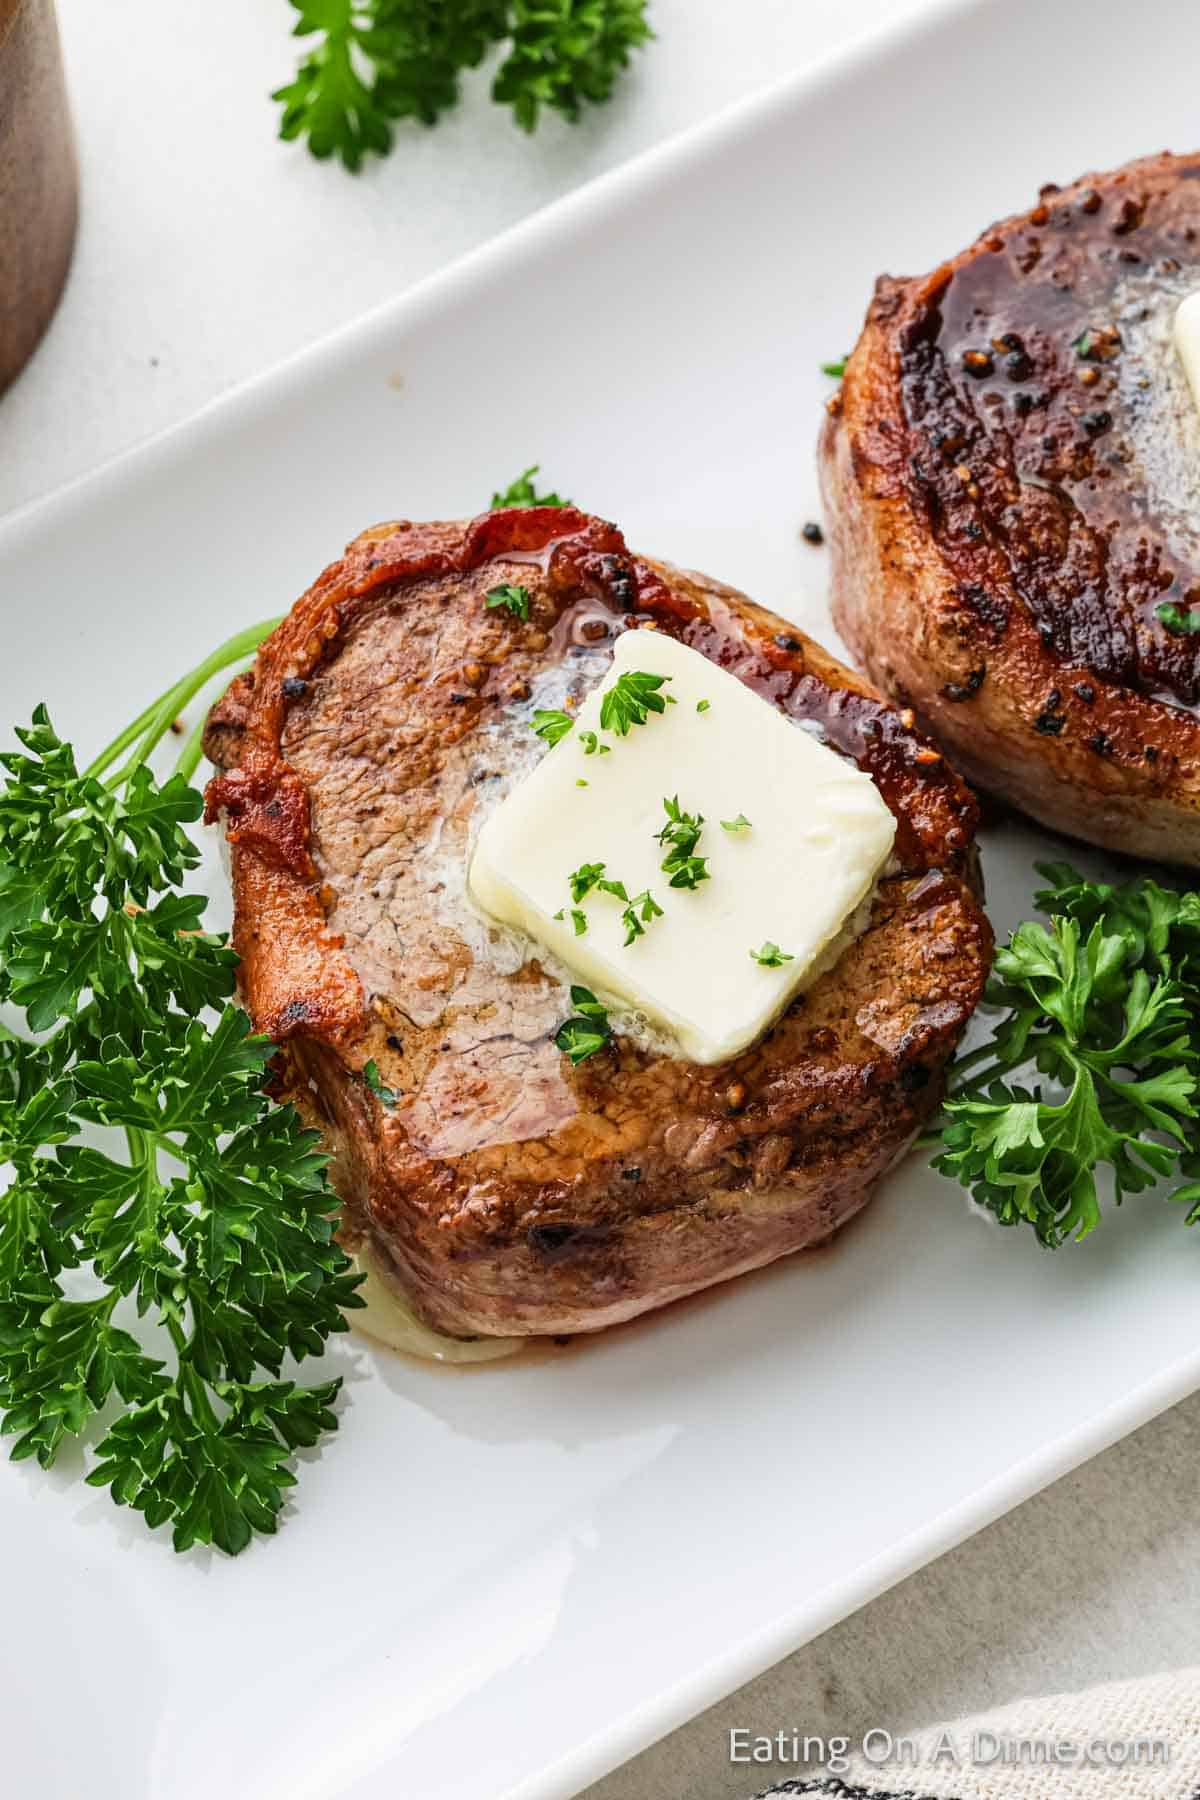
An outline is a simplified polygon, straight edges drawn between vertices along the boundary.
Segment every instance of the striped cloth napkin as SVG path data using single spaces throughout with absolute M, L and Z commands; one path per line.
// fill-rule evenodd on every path
M 815 1800 L 1200 1800 L 1200 1667 L 1104 1685 L 1083 1692 L 1021 1699 L 1001 1709 L 902 1735 L 880 1729 L 851 1744 L 832 1737 L 811 1740 L 805 1764 L 812 1772 L 785 1779 L 760 1792 L 758 1800 L 810 1795 Z

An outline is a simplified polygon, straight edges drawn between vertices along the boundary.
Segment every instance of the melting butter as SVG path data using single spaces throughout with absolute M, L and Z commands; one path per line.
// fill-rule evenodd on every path
M 575 725 L 500 802 L 477 834 L 468 874 L 469 892 L 485 915 L 539 943 L 602 999 L 665 1033 L 689 1061 L 713 1065 L 736 1055 L 757 1039 L 822 968 L 888 861 L 896 823 L 873 781 L 711 660 L 662 632 L 631 629 L 618 638 L 608 675 L 579 708 Z M 697 850 L 707 869 L 693 887 L 672 887 L 661 834 L 675 798 L 686 813 L 704 816 Z M 622 735 L 602 725 L 603 698 L 618 681 L 639 674 L 660 678 L 665 705 Z M 641 935 L 632 935 L 622 901 L 596 886 L 573 901 L 568 875 L 586 864 L 603 864 L 605 879 L 622 883 L 627 897 L 652 895 Z
M 378 1256 L 369 1246 L 361 1245 L 351 1253 L 351 1260 L 364 1278 L 357 1292 L 366 1304 L 346 1314 L 351 1325 L 392 1350 L 422 1359 L 447 1364 L 470 1364 L 488 1362 L 515 1356 L 533 1341 L 528 1337 L 459 1339 L 440 1334 L 419 1319 L 393 1280 L 385 1274 Z

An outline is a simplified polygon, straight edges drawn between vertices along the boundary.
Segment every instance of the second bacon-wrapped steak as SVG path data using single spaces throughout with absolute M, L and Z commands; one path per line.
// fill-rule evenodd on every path
M 1200 560 L 1200 419 L 1171 338 L 1176 305 L 1200 284 L 1200 156 L 1159 155 L 1043 193 L 1034 209 L 990 227 L 972 247 L 923 278 L 881 278 L 823 431 L 820 460 L 832 557 L 834 621 L 858 661 L 886 693 L 913 707 L 967 776 L 1053 828 L 1137 856 L 1200 866 Z

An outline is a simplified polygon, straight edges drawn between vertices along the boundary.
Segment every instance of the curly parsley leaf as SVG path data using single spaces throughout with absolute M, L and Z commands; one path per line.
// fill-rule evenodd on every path
M 320 42 L 303 58 L 292 81 L 273 91 L 272 98 L 281 104 L 280 137 L 288 141 L 304 137 L 312 154 L 321 160 L 337 155 L 348 170 L 358 172 L 367 154 L 387 155 L 394 141 L 386 107 L 373 82 L 364 81 L 356 67 L 356 60 L 367 59 L 367 20 L 351 0 L 291 0 L 299 16 L 292 32 L 296 37 L 320 33 Z
M 527 132 L 535 130 L 543 106 L 560 113 L 571 122 L 577 122 L 586 104 L 602 104 L 610 98 L 619 73 L 628 66 L 630 51 L 648 42 L 653 35 L 645 17 L 647 0 L 545 0 L 515 0 L 510 13 L 511 49 L 496 76 L 492 91 L 495 101 L 511 106 L 516 123 Z
M 1028 1224 L 1048 1248 L 1086 1236 L 1102 1218 L 1097 1170 L 1107 1170 L 1116 1203 L 1168 1177 L 1197 1174 L 1191 1147 L 1200 1074 L 1200 896 L 1164 889 L 1145 876 L 1118 887 L 1088 882 L 1066 863 L 1038 866 L 1050 885 L 1036 897 L 1050 924 L 1023 923 L 998 953 L 987 1000 L 1002 1013 L 990 1042 L 962 1061 L 946 1107 L 936 1168 L 960 1180 L 1004 1225 Z M 1200 1186 L 1188 1182 L 1174 1191 L 1196 1217 Z
M 462 72 L 477 67 L 496 44 L 508 46 L 492 85 L 493 99 L 512 108 L 516 124 L 531 132 L 546 107 L 575 122 L 586 105 L 606 102 L 632 51 L 653 36 L 645 18 L 646 0 L 472 0 L 290 0 L 297 17 L 293 35 L 316 40 L 291 81 L 272 95 L 283 108 L 279 135 L 288 140 L 303 138 L 316 157 L 337 156 L 352 172 L 360 169 L 367 154 L 387 155 L 393 145 L 393 123 L 410 118 L 430 126 L 458 102 Z
M 111 780 L 80 769 L 40 707 L 16 751 L 0 759 L 8 778 L 0 792 L 0 998 L 22 1011 L 28 1036 L 0 1031 L 0 1267 L 0 1433 L 13 1439 L 11 1455 L 52 1464 L 64 1440 L 113 1411 L 88 1479 L 143 1513 L 151 1526 L 171 1525 L 178 1550 L 200 1541 L 236 1554 L 255 1531 L 272 1532 L 293 1479 L 290 1454 L 334 1427 L 335 1381 L 305 1388 L 283 1377 L 284 1363 L 319 1354 L 357 1300 L 351 1264 L 332 1240 L 336 1205 L 315 1136 L 263 1093 L 272 1047 L 229 1002 L 236 959 L 221 938 L 202 932 L 203 899 L 176 890 L 199 856 L 182 827 L 200 816 L 201 798 L 180 775 L 157 785 L 138 756 Z M 88 1298 L 61 1282 L 76 1270 L 88 1276 Z M 100 1146 L 79 1141 L 83 1129 L 104 1133 Z M 147 1348 L 153 1319 L 161 1342 Z

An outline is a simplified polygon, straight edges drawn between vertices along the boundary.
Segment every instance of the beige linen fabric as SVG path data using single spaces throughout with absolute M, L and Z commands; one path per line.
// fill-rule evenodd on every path
M 802 1776 L 760 1791 L 764 1797 L 811 1796 L 816 1800 L 866 1800 L 867 1796 L 901 1800 L 1200 1800 L 1200 1667 L 1102 1685 L 1081 1692 L 1020 1699 L 1000 1708 L 907 1735 L 916 1745 L 916 1759 L 875 1763 L 852 1746 L 840 1775 Z M 1032 1764 L 1026 1751 L 1022 1761 L 1006 1763 L 994 1755 L 993 1744 L 1013 1745 L 1024 1740 L 1041 1745 L 1077 1745 L 1080 1759 L 1076 1766 Z M 1104 1760 L 1090 1765 L 1082 1759 L 1089 1747 L 1095 1755 L 1102 1745 Z M 978 1741 L 986 1760 L 972 1763 L 972 1748 Z M 1155 1740 L 1165 1740 L 1166 1757 L 1150 1748 Z M 1126 1762 L 1119 1763 L 1120 1745 L 1128 1746 Z

